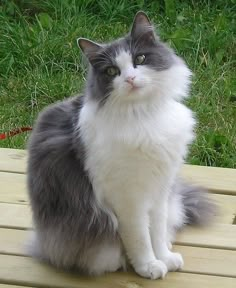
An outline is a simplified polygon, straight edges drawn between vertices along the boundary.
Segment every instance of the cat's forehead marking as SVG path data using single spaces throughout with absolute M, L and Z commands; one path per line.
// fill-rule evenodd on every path
M 115 60 L 117 64 L 117 65 L 121 70 L 126 68 L 130 66 L 131 64 L 133 67 L 132 58 L 132 57 L 129 51 L 121 50 L 117 53 Z

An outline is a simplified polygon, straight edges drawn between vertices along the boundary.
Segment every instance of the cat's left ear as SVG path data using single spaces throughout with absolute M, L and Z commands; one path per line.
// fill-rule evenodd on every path
M 153 27 L 148 17 L 143 11 L 139 11 L 135 16 L 131 30 L 131 37 L 135 39 L 138 39 L 142 37 L 148 38 L 145 40 L 155 40 L 155 36 Z
M 90 62 L 96 57 L 98 53 L 102 48 L 102 46 L 92 41 L 85 38 L 78 38 L 77 41 L 77 43 L 80 48 L 86 56 Z

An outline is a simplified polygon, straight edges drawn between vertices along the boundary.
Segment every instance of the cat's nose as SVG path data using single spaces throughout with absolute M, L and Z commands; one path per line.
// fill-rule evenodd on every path
M 133 85 L 133 84 L 135 77 L 136 76 L 128 76 L 130 77 L 126 77 L 125 82 L 129 83 L 129 84 Z

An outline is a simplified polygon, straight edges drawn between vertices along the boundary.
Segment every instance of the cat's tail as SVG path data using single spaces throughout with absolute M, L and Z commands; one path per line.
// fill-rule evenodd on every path
M 195 185 L 189 184 L 182 180 L 178 180 L 174 188 L 174 193 L 178 193 L 177 194 L 182 203 L 182 207 L 184 216 L 184 224 L 204 225 L 208 224 L 213 220 L 214 216 L 218 214 L 218 208 L 215 202 L 210 198 L 207 190 L 199 186 Z

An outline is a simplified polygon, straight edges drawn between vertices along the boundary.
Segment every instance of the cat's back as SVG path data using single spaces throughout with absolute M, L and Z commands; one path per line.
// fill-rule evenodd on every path
M 79 188 L 83 186 L 88 190 L 90 189 L 89 183 L 84 174 L 82 157 L 79 149 L 81 140 L 79 138 L 75 140 L 75 131 L 74 127 L 76 123 L 82 103 L 82 98 L 76 97 L 51 105 L 41 112 L 35 124 L 28 146 L 28 169 L 27 178 L 29 194 L 33 211 L 34 219 L 39 222 L 50 221 L 55 218 L 57 222 L 62 212 L 66 215 L 68 209 L 72 204 L 71 199 L 74 199 L 75 187 Z
M 78 118 L 79 112 L 82 105 L 82 97 L 75 97 L 68 100 L 58 102 L 47 107 L 40 113 L 36 122 L 33 128 L 33 131 L 29 143 L 29 148 L 30 152 L 35 146 L 42 149 L 47 147 L 49 150 L 52 145 L 55 149 L 61 143 L 68 144 L 73 137 L 74 125 Z
M 27 169 L 29 194 L 32 195 L 39 194 L 39 191 L 49 191 L 48 187 L 53 187 L 52 191 L 58 190 L 57 183 L 66 178 L 65 176 L 70 173 L 71 169 L 82 171 L 82 162 L 79 158 L 79 144 L 77 149 L 75 149 L 74 130 L 74 126 L 77 120 L 80 108 L 82 104 L 82 98 L 78 97 L 74 97 L 51 105 L 45 108 L 39 115 L 34 126 L 28 145 L 28 162 Z M 34 202 L 35 199 L 30 199 Z M 79 139 L 76 140 L 80 143 Z
M 54 159 L 65 156 L 65 155 L 74 151 L 74 126 L 76 123 L 82 104 L 82 96 L 77 96 L 51 105 L 45 108 L 39 115 L 34 126 L 28 145 L 29 160 L 28 161 L 28 171 L 30 174 L 34 167 L 38 170 L 39 166 L 43 168 L 43 166 L 47 160 L 47 164 Z

